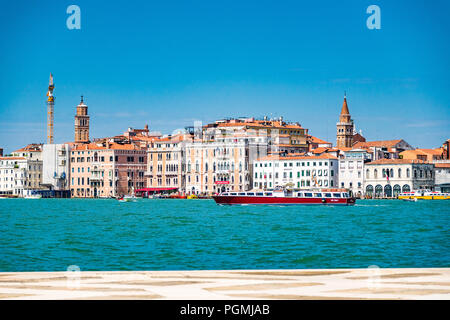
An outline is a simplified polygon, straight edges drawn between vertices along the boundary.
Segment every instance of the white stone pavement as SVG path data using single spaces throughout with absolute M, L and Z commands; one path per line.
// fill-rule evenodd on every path
M 279 270 L 164 271 L 73 272 L 32 272 L 0 273 L 0 299 L 162 299 L 174 299 L 200 300 L 219 299 L 223 300 L 274 299 L 445 299 L 450 299 L 450 268 L 379 269 L 325 269 Z

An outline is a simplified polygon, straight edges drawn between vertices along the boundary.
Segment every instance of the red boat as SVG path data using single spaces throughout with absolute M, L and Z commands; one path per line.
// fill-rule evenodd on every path
M 262 191 L 232 192 L 226 192 L 212 196 L 218 205 L 355 205 L 355 198 L 350 196 L 348 192 L 337 189 L 316 189 L 314 190 L 284 190 Z

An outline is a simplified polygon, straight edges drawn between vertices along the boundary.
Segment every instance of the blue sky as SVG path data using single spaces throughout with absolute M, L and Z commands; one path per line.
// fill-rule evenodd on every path
M 349 108 L 358 130 L 369 140 L 403 138 L 415 147 L 439 147 L 450 135 L 450 66 L 449 19 L 450 5 L 449 1 L 323 1 L 246 1 L 133 1 L 2 1 L 0 13 L 0 146 L 9 152 L 30 142 L 46 142 L 46 91 L 50 71 L 55 75 L 55 142 L 72 141 L 75 108 L 83 93 L 91 116 L 91 138 L 121 134 L 128 126 L 142 128 L 147 122 L 151 130 L 170 133 L 175 129 L 190 125 L 196 120 L 206 122 L 225 117 L 252 116 L 282 116 L 289 121 L 298 121 L 314 135 L 335 143 L 335 127 L 342 104 L 343 92 L 347 91 Z M 376 3 L 381 9 L 381 30 L 369 30 L 366 26 L 366 7 Z M 72 3 L 81 8 L 81 30 L 70 30 L 66 28 L 67 8 Z

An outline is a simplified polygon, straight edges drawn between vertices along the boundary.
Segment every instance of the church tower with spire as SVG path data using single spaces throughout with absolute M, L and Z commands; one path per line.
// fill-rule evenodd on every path
M 339 119 L 339 121 L 336 126 L 337 126 L 337 142 L 336 144 L 337 148 L 345 147 L 347 148 L 353 146 L 354 124 L 349 111 L 346 98 L 346 94 L 344 94 L 344 100 Z
M 83 101 L 83 96 L 81 96 L 81 100 L 80 104 L 76 107 L 75 124 L 75 143 L 88 143 L 89 141 L 89 122 L 88 107 Z

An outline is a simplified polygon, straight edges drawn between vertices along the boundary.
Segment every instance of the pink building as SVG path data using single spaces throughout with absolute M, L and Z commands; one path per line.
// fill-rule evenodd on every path
M 139 189 L 145 187 L 146 181 L 144 175 L 147 164 L 147 152 L 134 144 L 122 144 L 105 142 L 107 143 L 99 143 L 81 144 L 77 145 L 71 150 L 70 161 L 71 166 L 70 171 L 70 188 L 72 197 L 87 198 L 94 198 L 99 197 L 103 198 L 120 196 L 133 193 L 135 189 Z

